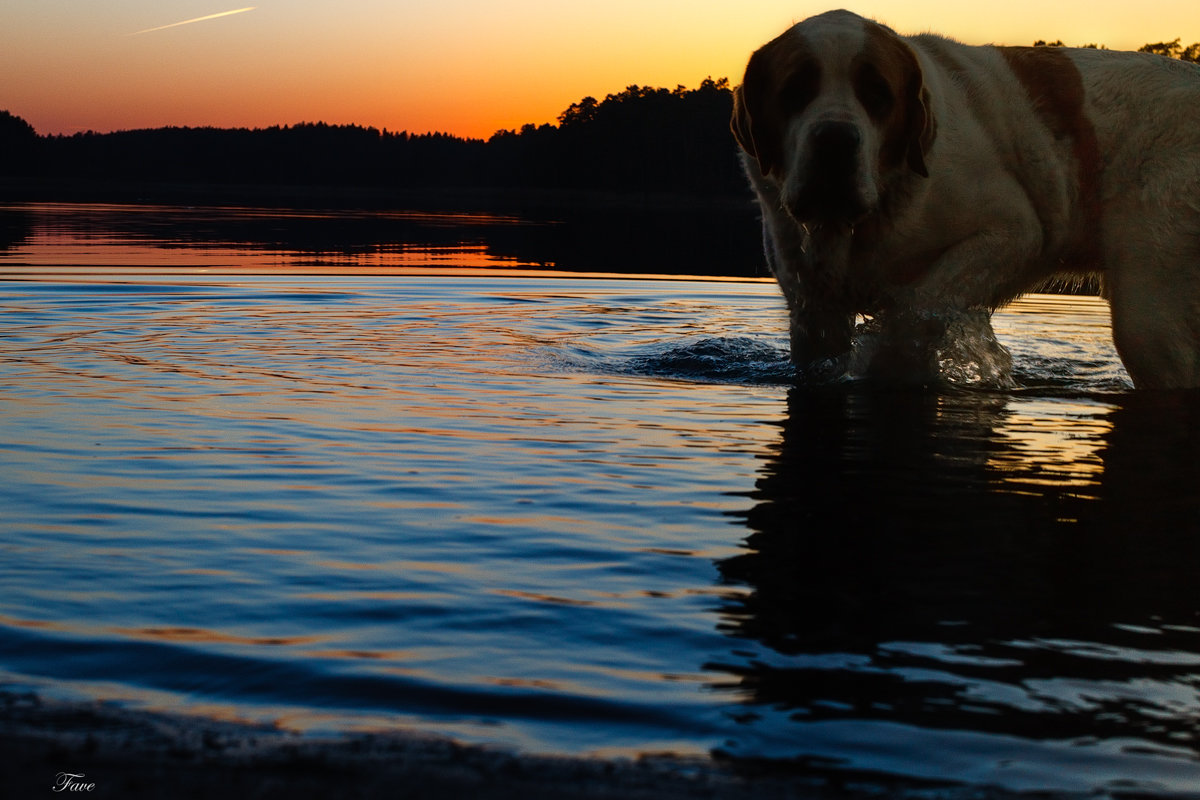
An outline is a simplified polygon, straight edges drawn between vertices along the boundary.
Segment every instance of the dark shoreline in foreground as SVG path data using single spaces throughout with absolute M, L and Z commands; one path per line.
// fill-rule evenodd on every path
M 308 738 L 265 727 L 175 715 L 129 710 L 109 703 L 49 701 L 32 694 L 0 691 L 0 785 L 8 798 L 50 795 L 60 775 L 78 775 L 77 782 L 95 786 L 71 794 L 120 798 L 329 798 L 367 798 L 517 800 L 544 798 L 586 798 L 592 800 L 734 800 L 815 800 L 885 798 L 932 800 L 1014 800 L 1025 795 L 985 787 L 941 786 L 847 774 L 803 774 L 779 768 L 713 759 L 650 755 L 634 760 L 525 755 L 410 733 L 356 734 L 333 738 Z M 1074 795 L 1037 793 L 1038 798 L 1068 798 Z

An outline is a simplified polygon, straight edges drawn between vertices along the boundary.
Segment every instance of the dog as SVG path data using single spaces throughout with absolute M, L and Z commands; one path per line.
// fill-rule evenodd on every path
M 1062 276 L 1099 276 L 1111 310 L 1114 342 L 1135 387 L 1200 388 L 1200 66 L 1145 53 L 1051 47 L 968 46 L 938 35 L 900 36 L 887 26 L 843 10 L 805 19 L 753 53 L 735 95 L 731 129 L 741 149 L 743 164 L 761 208 L 765 258 L 788 303 L 793 361 L 813 375 L 847 359 L 859 314 L 892 332 L 891 342 L 921 340 L 934 351 L 947 335 L 947 321 L 974 314 L 987 321 L 995 309 Z

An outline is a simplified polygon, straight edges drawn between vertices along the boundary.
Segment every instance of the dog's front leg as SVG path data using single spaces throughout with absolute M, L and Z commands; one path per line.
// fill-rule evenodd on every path
M 768 267 L 778 282 L 788 307 L 791 351 L 792 360 L 808 379 L 828 379 L 838 376 L 850 351 L 855 314 L 834 296 L 829 287 L 820 280 L 819 267 L 808 248 L 803 230 L 789 219 L 766 215 L 763 221 L 763 248 Z
M 972 235 L 927 261 L 891 266 L 892 289 L 887 311 L 882 317 L 880 339 L 882 344 L 870 371 L 876 374 L 903 372 L 915 375 L 926 374 L 954 384 L 983 385 L 1000 388 L 1010 386 L 1011 356 L 995 337 L 990 322 L 992 311 L 1025 291 L 1042 276 L 1037 267 L 1041 238 L 1040 229 L 1021 220 Z
M 791 309 L 789 314 L 791 353 L 792 360 L 808 380 L 819 380 L 836 378 L 845 370 L 845 363 L 851 352 L 854 315 L 846 313 L 840 313 L 836 310 L 822 307 L 812 308 L 801 307 Z

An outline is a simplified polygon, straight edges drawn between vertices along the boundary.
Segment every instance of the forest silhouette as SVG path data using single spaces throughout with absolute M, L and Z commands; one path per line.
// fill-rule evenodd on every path
M 589 96 L 565 109 L 557 123 L 499 131 L 487 140 L 458 138 L 449 134 L 394 132 L 356 125 L 332 125 L 320 122 L 258 128 L 181 127 L 39 136 L 25 120 L 0 111 L 0 177 L 16 179 L 26 187 L 116 183 L 394 188 L 398 189 L 451 188 L 539 189 L 659 192 L 711 195 L 746 194 L 728 125 L 733 102 L 728 79 L 708 79 L 692 90 L 631 86 L 600 101 Z

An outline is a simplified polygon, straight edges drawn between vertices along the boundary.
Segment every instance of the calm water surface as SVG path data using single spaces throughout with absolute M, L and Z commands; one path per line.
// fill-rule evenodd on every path
M 628 754 L 663 750 L 778 759 L 805 770 L 862 771 L 1026 789 L 1194 791 L 1200 784 L 1200 505 L 1196 496 L 1200 415 L 1193 397 L 1132 393 L 1109 341 L 1106 307 L 1099 300 L 1032 297 L 997 315 L 997 333 L 1013 352 L 1021 388 L 1010 392 L 887 391 L 856 385 L 821 391 L 795 386 L 786 356 L 784 308 L 772 283 L 617 279 L 489 270 L 570 269 L 571 264 L 523 262 L 494 249 L 491 231 L 537 237 L 539 228 L 516 218 L 395 215 L 397 236 L 347 249 L 291 249 L 263 232 L 295 225 L 295 214 L 38 206 L 0 214 L 0 686 L 265 722 L 313 732 L 415 728 L 540 752 Z M 208 235 L 233 219 L 257 236 Z

